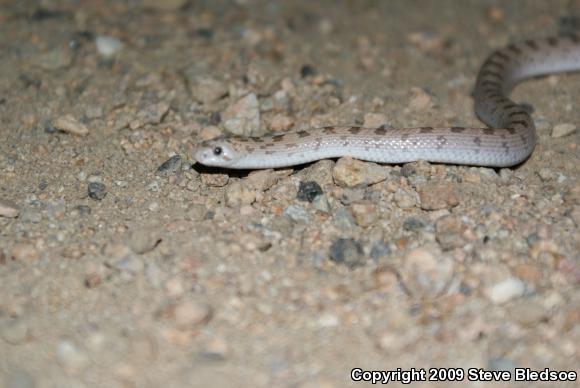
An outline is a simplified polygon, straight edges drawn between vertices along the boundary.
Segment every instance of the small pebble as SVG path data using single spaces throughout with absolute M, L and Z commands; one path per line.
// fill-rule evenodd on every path
M 394 194 L 393 198 L 398 207 L 402 209 L 408 209 L 416 206 L 418 199 L 417 193 L 406 190 L 401 188 L 397 188 L 396 192 Z
M 181 171 L 182 165 L 182 159 L 180 155 L 174 155 L 159 166 L 156 172 L 156 175 L 161 176 L 167 177 L 168 176 L 175 175 Z
M 304 78 L 316 75 L 317 73 L 316 69 L 311 65 L 310 64 L 306 64 L 301 67 L 300 72 L 301 77 Z
M 340 194 L 338 198 L 343 205 L 349 205 L 356 202 L 361 201 L 364 199 L 365 195 L 365 191 L 364 189 L 354 188 L 345 188 Z
M 376 128 L 380 127 L 387 128 L 387 116 L 382 113 L 369 113 L 365 114 L 364 119 L 363 126 L 369 128 Z
M 429 224 L 424 220 L 419 218 L 413 217 L 409 217 L 404 220 L 403 225 L 403 229 L 409 231 L 417 231 L 423 229 L 425 229 Z
M 96 266 L 88 266 L 85 272 L 84 277 L 84 285 L 89 289 L 98 287 L 102 283 L 104 274 L 102 267 Z
M 52 126 L 58 130 L 69 133 L 81 136 L 85 136 L 89 134 L 89 129 L 83 124 L 78 121 L 71 115 L 65 115 L 57 118 L 52 121 Z
M 90 359 L 86 352 L 78 347 L 77 345 L 70 340 L 64 339 L 59 342 L 56 353 L 59 364 L 68 371 L 74 372 L 75 371 L 79 371 L 87 367 L 90 361 Z
M 141 274 L 143 271 L 145 266 L 143 261 L 138 257 L 133 255 L 122 259 L 115 262 L 108 262 L 107 265 L 121 272 L 126 275 L 133 276 L 131 275 Z
M 201 355 L 206 359 L 210 359 L 214 361 L 220 361 L 225 360 L 228 356 L 230 352 L 230 346 L 228 342 L 224 338 L 219 336 L 215 336 L 206 344 L 203 351 Z
M 254 93 L 250 93 L 245 96 L 226 108 L 222 115 L 222 120 L 224 128 L 230 133 L 247 137 L 264 135 L 265 131 L 260 128 L 260 116 L 259 103 L 257 97 Z
M 204 302 L 199 301 L 187 300 L 176 305 L 174 309 L 174 318 L 176 326 L 183 329 L 192 329 L 200 325 L 207 323 L 211 318 L 212 314 L 212 310 L 210 305 Z
M 104 199 L 107 194 L 107 188 L 105 184 L 98 182 L 91 182 L 89 183 L 88 184 L 88 194 L 90 198 L 96 200 L 100 200 Z
M 313 202 L 316 197 L 322 195 L 323 191 L 319 184 L 313 181 L 309 181 L 305 182 L 301 181 L 299 187 L 297 195 L 297 199 L 301 201 Z
M 330 328 L 338 326 L 340 323 L 339 318 L 334 314 L 328 313 L 324 313 L 326 314 L 323 314 L 317 318 L 317 326 L 321 328 Z
M 454 274 L 454 264 L 452 260 L 437 250 L 436 247 L 420 247 L 412 250 L 408 252 L 403 262 L 403 266 L 401 270 L 402 279 L 405 285 L 412 295 L 416 296 L 433 298 L 441 294 L 449 284 Z
M 17 205 L 11 201 L 0 199 L 0 217 L 13 218 L 17 217 L 19 214 L 19 209 Z
M 375 163 L 359 161 L 359 160 L 348 158 L 340 158 L 334 167 L 333 172 L 333 178 L 336 184 L 342 187 L 365 187 L 385 180 L 388 176 L 388 169 Z
M 204 104 L 212 104 L 228 94 L 228 86 L 223 82 L 214 78 L 203 76 L 194 76 L 190 78 L 192 98 Z
M 548 313 L 544 308 L 541 303 L 533 299 L 525 299 L 509 307 L 508 313 L 512 320 L 520 324 L 525 327 L 531 327 L 535 326 L 550 317 Z
M 295 120 L 291 117 L 285 114 L 279 113 L 274 116 L 271 120 L 270 125 L 270 129 L 275 132 L 283 132 L 287 131 L 293 127 Z
M 168 112 L 170 107 L 169 103 L 164 101 L 160 101 L 160 102 L 149 104 L 137 112 L 134 119 L 130 122 L 129 127 L 134 130 L 141 128 L 147 125 L 155 125 L 161 123 L 163 119 Z
M 244 181 L 236 181 L 227 186 L 225 194 L 225 202 L 228 207 L 235 207 L 243 205 L 249 205 L 256 201 L 256 191 L 252 188 Z
M 458 216 L 445 216 L 438 219 L 435 224 L 436 238 L 439 243 L 444 250 L 448 250 L 462 247 L 466 244 L 466 240 L 464 236 L 467 226 L 461 222 Z
M 207 217 L 206 216 L 208 210 L 206 206 L 199 204 L 193 204 L 188 207 L 188 208 L 186 213 L 192 221 L 196 221 L 198 222 L 203 220 Z
M 311 218 L 307 211 L 300 205 L 289 205 L 284 211 L 284 216 L 296 222 L 310 223 Z
M 537 173 L 541 180 L 545 182 L 553 180 L 555 180 L 557 176 L 556 175 L 553 170 L 552 170 L 548 168 L 544 167 L 545 168 L 541 168 Z
M 562 137 L 567 136 L 573 133 L 577 130 L 577 126 L 575 124 L 569 123 L 562 123 L 554 126 L 551 133 L 551 137 L 558 138 Z
M 518 298 L 524 295 L 526 290 L 526 286 L 524 282 L 517 278 L 513 277 L 509 277 L 509 278 L 489 286 L 484 290 L 485 295 L 490 299 L 492 303 L 497 304 L 502 304 L 514 299 Z
M 373 243 L 371 248 L 370 257 L 374 260 L 376 261 L 382 259 L 380 258 L 388 257 L 391 253 L 391 249 L 389 245 L 384 243 L 383 241 L 378 241 L 374 243 Z
M 108 257 L 116 259 L 119 259 L 127 257 L 131 254 L 132 251 L 128 245 L 121 242 L 111 242 L 106 245 L 103 250 L 103 254 Z
M 433 99 L 424 89 L 416 87 L 412 87 L 411 90 L 411 97 L 409 103 L 409 107 L 414 111 L 425 111 L 432 108 L 434 105 Z
M 132 251 L 138 254 L 142 254 L 148 252 L 152 250 L 160 243 L 162 239 L 160 231 L 157 227 L 144 227 L 132 231 L 126 241 L 128 245 Z
M 378 210 L 376 206 L 370 201 L 364 200 L 365 201 L 356 202 L 350 205 L 350 210 L 355 222 L 362 227 L 367 227 L 375 223 L 379 216 Z
M 329 255 L 331 260 L 337 263 L 346 265 L 352 268 L 359 266 L 364 265 L 366 261 L 361 244 L 353 239 L 347 239 L 341 238 L 332 243 L 329 250 Z
M 498 23 L 504 20 L 505 16 L 505 13 L 503 9 L 493 5 L 494 6 L 489 6 L 486 10 L 486 16 L 489 21 L 493 23 Z
M 275 185 L 278 181 L 278 175 L 271 169 L 261 170 L 253 171 L 247 176 L 246 180 L 249 185 L 257 190 L 261 191 L 265 191 L 269 189 Z
M 316 196 L 312 202 L 312 208 L 319 211 L 323 213 L 327 213 L 327 214 L 331 212 L 331 207 L 328 200 L 327 195 L 324 194 Z
M 4 321 L 0 325 L 0 338 L 1 338 L 8 343 L 14 345 L 18 345 L 26 342 L 29 336 L 30 329 L 28 323 L 24 319 L 18 318 Z
M 123 44 L 118 38 L 111 36 L 98 35 L 95 39 L 95 43 L 99 54 L 106 58 L 111 58 L 120 52 L 123 48 Z
M 13 246 L 11 256 L 15 261 L 19 261 L 25 263 L 32 263 L 37 260 L 40 256 L 39 252 L 34 245 L 27 243 L 18 243 Z
M 205 127 L 200 131 L 199 136 L 201 140 L 209 140 L 217 138 L 221 136 L 222 135 L 222 131 L 218 126 L 212 125 L 210 126 Z
M 346 208 L 338 208 L 333 215 L 333 218 L 335 225 L 344 231 L 352 231 L 356 226 L 354 219 L 350 211 Z
M 417 189 L 420 199 L 420 207 L 425 210 L 436 210 L 453 208 L 459 204 L 459 197 L 455 189 L 452 185 L 443 183 L 429 183 L 420 185 Z

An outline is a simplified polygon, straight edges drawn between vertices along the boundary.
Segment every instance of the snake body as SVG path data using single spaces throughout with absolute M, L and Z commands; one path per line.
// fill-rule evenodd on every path
M 527 110 L 510 99 L 508 95 L 517 83 L 527 78 L 542 75 L 580 70 L 580 38 L 577 34 L 565 36 L 531 40 L 507 46 L 492 53 L 483 64 L 478 75 L 473 94 L 476 114 L 489 128 L 448 127 L 388 128 L 366 128 L 354 126 L 333 126 L 252 138 L 238 137 L 220 138 L 203 142 L 197 146 L 194 152 L 194 160 L 204 165 L 235 169 L 259 169 L 291 166 L 322 159 L 349 156 L 356 159 L 384 163 L 403 163 L 420 160 L 441 163 L 498 167 L 513 166 L 527 159 L 534 149 L 537 136 L 533 120 Z

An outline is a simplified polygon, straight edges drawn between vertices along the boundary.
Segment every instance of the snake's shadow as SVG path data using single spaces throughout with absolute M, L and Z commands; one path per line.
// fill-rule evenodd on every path
M 230 169 L 218 167 L 214 167 L 206 166 L 198 163 L 194 163 L 189 167 L 198 173 L 202 174 L 225 174 L 231 177 L 242 178 L 246 177 L 252 172 L 257 170 L 255 169 Z M 291 174 L 295 174 L 319 161 L 313 161 L 306 163 L 300 164 L 289 167 L 271 168 L 275 171 L 280 170 L 286 170 L 290 168 L 294 170 Z M 331 158 L 331 160 L 335 161 L 339 158 Z
M 195 163 L 190 166 L 192 170 L 193 170 L 200 174 L 224 174 L 228 175 L 232 177 L 243 178 L 248 176 L 254 170 L 248 169 L 242 169 L 238 170 L 215 167 L 206 166 L 198 163 Z

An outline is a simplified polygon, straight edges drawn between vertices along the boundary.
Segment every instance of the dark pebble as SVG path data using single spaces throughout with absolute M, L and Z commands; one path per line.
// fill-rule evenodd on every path
M 302 78 L 306 78 L 307 77 L 316 75 L 317 73 L 316 69 L 311 65 L 310 64 L 306 64 L 301 67 L 300 72 Z
M 25 89 L 26 89 L 32 86 L 36 89 L 39 89 L 41 85 L 41 80 L 36 78 L 33 78 L 25 74 L 19 74 L 19 79 L 22 83 Z
M 374 243 L 371 249 L 370 255 L 371 259 L 375 260 L 375 261 L 387 256 L 391 253 L 391 249 L 388 245 L 381 241 L 379 241 Z
M 174 155 L 159 166 L 156 172 L 156 175 L 161 176 L 170 176 L 175 175 L 181 170 L 182 164 L 182 159 L 180 155 Z
M 464 283 L 462 282 L 459 287 L 459 292 L 464 295 L 469 296 L 473 293 L 473 288 L 469 285 L 466 283 Z
M 95 200 L 101 200 L 105 197 L 107 193 L 107 189 L 106 187 L 103 183 L 97 182 L 90 182 L 88 185 L 88 191 L 89 197 Z
M 526 240 L 529 246 L 531 246 L 535 243 L 540 240 L 540 236 L 536 233 L 532 233 L 526 237 Z
M 408 163 L 404 165 L 403 165 L 400 171 L 401 175 L 405 177 L 410 177 L 417 174 L 416 169 L 414 165 L 409 163 Z
M 344 264 L 352 268 L 353 267 L 360 266 L 365 264 L 364 252 L 360 243 L 352 239 L 345 239 L 341 238 L 332 243 L 329 251 L 330 259 L 340 264 Z
M 90 215 L 92 211 L 91 207 L 90 207 L 86 205 L 78 205 L 76 208 L 76 209 L 80 215 Z
M 313 181 L 308 181 L 306 182 L 300 182 L 299 187 L 297 195 L 297 199 L 301 201 L 306 201 L 311 202 L 318 196 L 323 194 L 323 190 L 317 182 Z
M 41 22 L 50 19 L 54 19 L 70 17 L 71 13 L 59 10 L 55 10 L 39 7 L 29 16 L 32 21 L 36 21 Z
M 59 131 L 54 127 L 51 125 L 47 125 L 44 129 L 45 133 L 49 134 L 53 134 Z
M 217 112 L 213 112 L 210 116 L 209 121 L 211 125 L 218 125 L 221 121 L 221 116 L 220 112 L 216 111 Z
M 214 34 L 213 30 L 208 28 L 199 28 L 195 30 L 195 35 L 199 37 L 204 39 L 208 39 L 208 40 L 212 38 Z
M 416 231 L 422 229 L 423 229 L 428 225 L 427 222 L 419 218 L 412 217 L 408 217 L 403 223 L 403 229 L 409 231 Z

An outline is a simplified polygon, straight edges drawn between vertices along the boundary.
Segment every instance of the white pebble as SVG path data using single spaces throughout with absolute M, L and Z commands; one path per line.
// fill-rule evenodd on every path
M 183 328 L 193 328 L 198 325 L 206 323 L 211 318 L 212 312 L 211 306 L 204 302 L 192 301 L 183 301 L 175 307 L 175 322 L 178 327 Z
M 520 297 L 525 293 L 526 287 L 524 282 L 519 279 L 514 277 L 510 277 L 500 282 L 490 286 L 485 291 L 486 296 L 495 304 L 502 304 L 514 299 Z
M 124 44 L 120 40 L 114 37 L 110 36 L 104 36 L 100 35 L 96 37 L 95 41 L 98 53 L 103 56 L 107 58 L 112 57 L 122 50 Z
M 561 123 L 563 124 L 558 124 L 553 127 L 551 135 L 552 137 L 557 138 L 563 137 L 569 135 L 573 133 L 577 130 L 577 126 L 571 123 Z
M 57 353 L 57 359 L 60 365 L 66 369 L 70 371 L 81 370 L 85 368 L 89 363 L 89 358 L 85 351 L 81 350 L 76 344 L 69 340 L 63 340 L 58 344 Z
M 76 119 L 71 115 L 66 115 L 56 118 L 52 123 L 53 127 L 64 132 L 65 132 L 81 136 L 85 136 L 89 133 L 89 129 L 83 124 Z
M 0 217 L 14 218 L 18 216 L 19 212 L 17 205 L 9 201 L 0 199 Z

